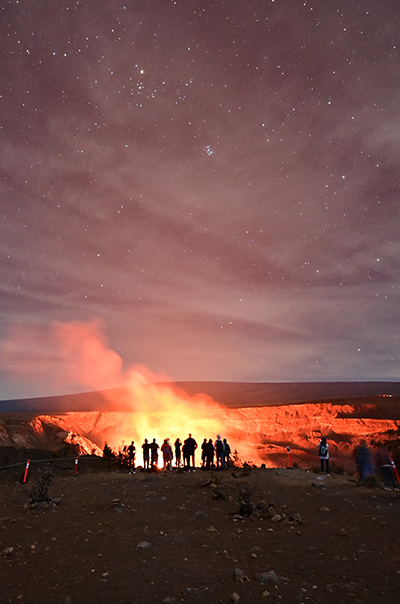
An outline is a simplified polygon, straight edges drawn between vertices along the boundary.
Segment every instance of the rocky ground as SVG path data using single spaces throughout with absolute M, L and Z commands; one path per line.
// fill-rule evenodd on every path
M 112 471 L 75 474 L 69 470 L 55 477 L 48 494 L 55 500 L 45 507 L 28 507 L 28 493 L 36 479 L 25 485 L 9 477 L 0 478 L 0 603 L 109 604 L 205 603 L 234 602 L 249 604 L 260 602 L 327 604 L 350 603 L 397 604 L 400 591 L 400 492 L 362 487 L 349 475 L 326 476 L 299 469 L 260 469 L 245 472 L 238 470 L 214 473 L 197 470 L 193 473 L 146 474 Z M 249 516 L 238 516 L 239 511 L 253 514 Z

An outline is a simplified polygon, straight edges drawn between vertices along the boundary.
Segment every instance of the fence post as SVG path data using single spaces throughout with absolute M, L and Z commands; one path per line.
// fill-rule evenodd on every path
M 395 476 L 398 484 L 400 484 L 400 480 L 398 472 L 394 461 L 392 459 L 391 461 L 391 465 Z
M 290 446 L 287 447 L 288 456 L 289 466 L 290 468 L 293 467 L 291 452 Z
M 30 464 L 30 461 L 29 458 L 26 464 L 25 471 L 23 479 L 23 483 L 26 483 L 27 479 L 28 472 Z

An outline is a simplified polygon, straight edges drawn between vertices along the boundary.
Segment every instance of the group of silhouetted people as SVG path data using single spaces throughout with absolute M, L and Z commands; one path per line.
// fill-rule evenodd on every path
M 178 437 L 175 441 L 173 447 L 170 442 L 170 439 L 166 438 L 160 447 L 155 438 L 150 442 L 146 438 L 141 446 L 143 454 L 143 469 L 146 471 L 157 470 L 159 461 L 159 454 L 162 454 L 163 470 L 171 470 L 173 461 L 175 458 L 175 467 L 185 469 L 189 471 L 194 471 L 195 465 L 195 452 L 198 447 L 196 440 L 189 433 L 188 438 L 182 442 Z M 201 446 L 201 468 L 205 470 L 214 469 L 219 470 L 228 469 L 230 466 L 230 459 L 231 449 L 226 439 L 218 435 L 215 441 L 205 438 Z M 128 466 L 129 473 L 135 472 L 136 450 L 133 440 L 129 446 L 124 446 L 123 451 L 118 454 L 118 459 L 121 466 Z M 105 450 L 110 448 L 105 444 Z
M 208 440 L 205 438 L 201 446 L 202 452 L 201 458 L 202 460 L 202 469 L 208 470 L 213 469 L 220 470 L 229 469 L 230 465 L 230 457 L 231 449 L 225 437 L 222 441 L 220 434 L 213 444 L 212 438 Z

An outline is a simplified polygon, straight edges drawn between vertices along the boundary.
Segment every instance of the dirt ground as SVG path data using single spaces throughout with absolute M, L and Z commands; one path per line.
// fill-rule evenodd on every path
M 240 470 L 215 473 L 202 471 L 161 474 L 129 473 L 114 471 L 63 475 L 55 478 L 49 490 L 50 496 L 61 502 L 42 508 L 28 508 L 27 485 L 8 479 L 0 482 L 0 602 L 28 604 L 135 604 L 239 602 L 245 604 L 260 602 L 327 604 L 349 603 L 398 604 L 400 591 L 400 492 L 362 487 L 349 475 L 324 476 L 300 469 L 260 469 L 252 469 L 247 476 Z M 265 516 L 236 517 L 244 491 L 254 506 L 259 505 Z

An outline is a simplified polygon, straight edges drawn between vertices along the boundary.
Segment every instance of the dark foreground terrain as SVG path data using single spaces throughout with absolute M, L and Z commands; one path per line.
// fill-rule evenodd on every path
M 247 476 L 240 469 L 214 474 L 197 470 L 193 473 L 147 474 L 138 472 L 130 475 L 116 471 L 57 476 L 49 488 L 50 497 L 61 500 L 46 507 L 28 507 L 28 491 L 35 479 L 26 485 L 9 478 L 1 479 L 0 486 L 0 603 L 101 604 L 213 603 L 235 601 L 245 604 L 281 602 L 287 604 L 307 602 L 311 604 L 345 603 L 398 604 L 400 591 L 400 495 L 398 491 L 386 491 L 359 486 L 351 475 L 332 475 L 327 477 L 300 469 L 254 469 Z M 251 517 L 238 518 L 234 515 L 240 508 L 239 498 L 247 497 L 248 507 L 259 505 L 259 511 Z

